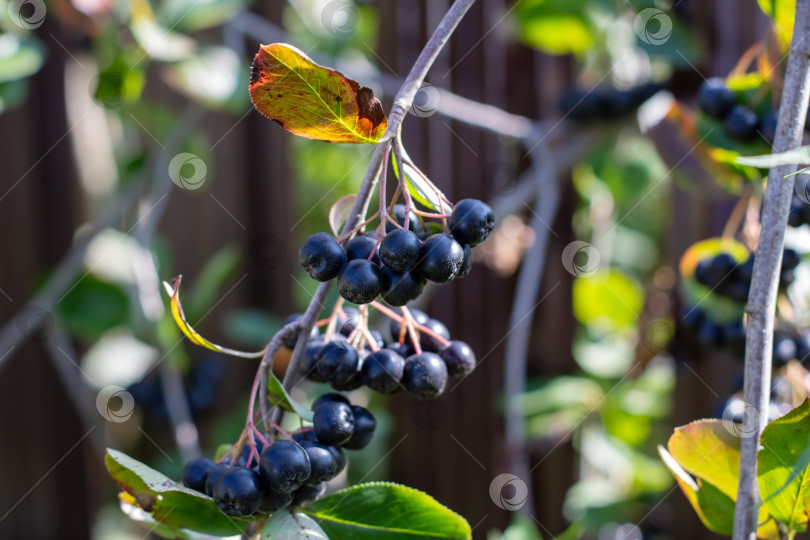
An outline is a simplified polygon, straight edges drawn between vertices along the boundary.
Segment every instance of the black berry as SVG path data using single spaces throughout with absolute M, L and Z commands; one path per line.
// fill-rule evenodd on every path
M 347 382 L 353 377 L 357 370 L 359 361 L 357 350 L 344 344 L 333 341 L 325 345 L 321 350 L 318 356 L 317 369 L 320 377 L 325 381 L 338 383 Z
M 458 202 L 453 209 L 449 224 L 450 232 L 459 243 L 473 247 L 487 239 L 495 224 L 494 214 L 491 208 L 480 200 L 472 199 L 464 199 Z
M 458 242 L 443 233 L 427 238 L 422 245 L 420 256 L 419 271 L 424 278 L 437 283 L 448 283 L 453 280 L 461 268 L 464 256 L 464 252 Z
M 331 480 L 337 473 L 337 465 L 334 454 L 325 446 L 316 442 L 305 441 L 301 445 L 307 453 L 310 462 L 311 470 L 311 474 L 304 485 L 315 485 L 321 482 Z
M 382 276 L 379 268 L 373 262 L 366 260 L 357 259 L 348 262 L 340 272 L 337 280 L 339 293 L 342 297 L 350 302 L 357 304 L 367 304 L 374 300 L 382 291 Z
M 213 495 L 214 501 L 219 509 L 228 516 L 237 517 L 249 516 L 259 510 L 264 494 L 264 489 L 259 475 L 254 470 L 245 468 L 234 468 L 222 473 L 215 485 Z
M 386 235 L 381 242 L 379 249 L 379 253 L 380 259 L 385 266 L 396 272 L 404 272 L 410 270 L 417 262 L 419 258 L 421 244 L 417 235 L 410 230 L 402 229 L 395 229 Z
M 283 341 L 285 347 L 292 350 L 295 346 L 297 342 L 300 335 L 300 329 L 288 335 Z M 282 326 L 286 326 L 286 325 L 299 320 L 301 318 L 301 314 L 294 314 L 289 316 L 283 321 Z M 318 331 L 317 328 L 313 328 L 310 335 L 314 337 L 318 335 Z
M 321 231 L 309 237 L 299 250 L 299 263 L 312 278 L 322 282 L 328 281 L 336 277 L 347 262 L 347 256 L 345 251 L 332 236 Z
M 350 402 L 348 398 L 341 394 L 333 392 L 329 392 L 320 396 L 314 401 L 312 406 L 312 410 L 315 411 L 322 405 L 326 403 L 333 402 L 339 402 L 350 406 Z
M 347 442 L 343 443 L 342 447 L 351 450 L 358 450 L 367 446 L 370 442 L 376 428 L 376 421 L 372 413 L 365 408 L 360 406 L 354 405 L 351 409 L 354 419 L 354 429 L 351 437 Z
M 279 493 L 290 493 L 302 485 L 310 477 L 311 469 L 308 454 L 298 443 L 288 440 L 281 440 L 269 445 L 263 452 L 260 460 L 259 471 L 267 488 Z
M 456 278 L 463 278 L 468 275 L 472 268 L 472 251 L 469 245 L 463 245 L 464 256 L 461 267 L 458 272 Z
M 743 105 L 735 105 L 728 114 L 724 121 L 724 129 L 727 135 L 737 140 L 744 142 L 752 140 L 755 134 L 758 123 L 758 119 L 755 112 Z
M 797 251 L 791 248 L 786 248 L 783 253 L 782 265 L 782 269 L 795 269 L 799 265 L 800 261 L 800 256 Z
M 777 124 L 778 116 L 776 111 L 768 111 L 759 121 L 758 130 L 768 144 L 772 144 L 774 140 Z
M 736 98 L 733 92 L 726 87 L 724 79 L 716 78 L 709 78 L 700 87 L 698 91 L 698 104 L 702 111 L 709 116 L 719 119 L 723 119 L 736 104 Z
M 382 291 L 381 295 L 384 301 L 393 306 L 403 306 L 419 297 L 423 290 L 425 281 L 413 270 L 402 272 L 397 272 L 389 268 L 384 266 L 381 271 L 382 281 Z
M 421 348 L 425 351 L 429 352 L 438 353 L 445 345 L 442 341 L 424 331 L 419 331 L 419 340 Z M 446 326 L 437 319 L 430 319 L 422 325 L 430 331 L 446 341 L 450 340 L 450 333 Z
M 404 358 L 393 350 L 387 349 L 381 349 L 373 353 L 364 361 L 362 368 L 362 376 L 365 383 L 371 389 L 384 394 L 394 393 L 400 387 L 399 383 L 402 377 L 404 366 Z
M 405 205 L 397 204 L 392 208 L 392 216 L 397 223 L 404 227 L 405 225 Z M 422 226 L 416 214 L 411 211 L 409 214 L 409 218 L 408 229 L 419 235 L 422 231 Z M 388 233 L 398 229 L 399 228 L 389 222 L 386 222 L 386 232 Z
M 200 456 L 188 462 L 183 469 L 181 478 L 183 485 L 198 492 L 205 493 L 205 488 L 206 478 L 209 472 L 217 466 L 211 459 Z
M 408 309 L 411 315 L 416 323 L 424 325 L 430 318 L 425 312 L 417 309 Z M 398 341 L 401 329 L 401 325 L 399 321 L 391 319 L 389 325 L 391 336 L 393 341 Z
M 300 506 L 320 498 L 326 493 L 326 483 L 323 482 L 315 485 L 304 485 L 295 492 L 292 502 L 293 506 Z
M 301 365 L 301 372 L 306 378 L 315 382 L 327 382 L 320 374 L 317 367 L 320 352 L 324 345 L 324 341 L 321 339 L 311 339 L 307 344 Z
M 474 353 L 469 345 L 461 341 L 454 340 L 449 342 L 448 345 L 441 349 L 438 354 L 446 364 L 449 377 L 462 377 L 467 375 L 475 368 L 476 360 Z
M 348 242 L 345 247 L 347 258 L 349 261 L 357 259 L 367 259 L 376 264 L 380 264 L 380 259 L 378 253 L 375 252 L 376 242 L 373 237 L 361 235 L 355 237 Z
M 428 352 L 411 356 L 406 359 L 401 382 L 405 389 L 413 396 L 422 399 L 429 399 L 438 397 L 443 393 L 446 386 L 448 377 L 447 368 L 444 362 L 438 355 Z
M 321 405 L 314 411 L 313 420 L 313 428 L 318 441 L 326 445 L 340 446 L 351 438 L 354 427 L 354 418 L 350 406 L 339 402 L 328 402 Z
M 780 367 L 786 364 L 797 357 L 797 349 L 795 341 L 788 336 L 781 334 L 774 335 L 773 350 L 773 364 Z
M 270 514 L 291 504 L 294 497 L 294 493 L 278 493 L 272 490 L 266 489 L 258 511 L 264 514 Z
M 206 477 L 205 484 L 205 493 L 209 496 L 213 496 L 214 488 L 216 483 L 219 478 L 223 473 L 231 468 L 229 465 L 223 464 L 219 464 L 211 469 Z

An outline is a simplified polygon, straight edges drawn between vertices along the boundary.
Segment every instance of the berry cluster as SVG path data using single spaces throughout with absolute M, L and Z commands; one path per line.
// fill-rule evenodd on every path
M 381 333 L 374 330 L 369 330 L 370 338 L 360 348 L 351 345 L 358 330 L 358 325 L 362 323 L 360 313 L 352 308 L 344 308 L 338 319 L 340 330 L 329 340 L 316 336 L 309 341 L 302 364 L 302 374 L 312 381 L 329 383 L 335 390 L 350 391 L 365 385 L 381 394 L 392 394 L 404 389 L 415 397 L 423 399 L 435 398 L 443 394 L 449 377 L 462 377 L 470 373 L 475 367 L 476 359 L 472 349 L 464 342 L 450 339 L 450 334 L 446 326 L 438 320 L 429 318 L 424 312 L 414 309 L 407 311 L 413 320 L 414 335 L 408 341 L 409 327 L 395 319 L 391 319 L 390 330 L 392 341 L 386 342 Z
M 647 83 L 628 90 L 606 89 L 589 89 L 571 88 L 564 93 L 559 102 L 559 110 L 567 118 L 575 122 L 589 122 L 621 118 L 631 113 L 661 89 L 660 85 L 653 83 Z
M 697 97 L 700 109 L 708 116 L 723 121 L 724 132 L 730 137 L 741 142 L 749 142 L 755 139 L 755 135 L 759 132 L 769 145 L 773 143 L 777 122 L 777 115 L 775 111 L 771 110 L 759 117 L 755 111 L 745 105 L 739 104 L 736 94 L 727 87 L 723 79 L 714 77 L 705 80 L 699 88 Z
M 403 306 L 420 295 L 427 280 L 443 284 L 468 274 L 472 263 L 471 248 L 485 240 L 494 226 L 494 215 L 489 206 L 476 199 L 463 199 L 456 204 L 447 222 L 447 235 L 439 222 L 423 222 L 415 212 L 408 211 L 404 205 L 394 205 L 391 219 L 398 224 L 387 223 L 371 235 L 359 235 L 342 245 L 332 236 L 326 233 L 316 233 L 305 241 L 299 252 L 299 263 L 313 279 L 323 282 L 337 278 L 337 288 L 342 298 L 357 305 L 368 304 L 380 296 L 390 305 Z
M 259 440 L 254 442 L 258 458 L 252 452 L 249 444 L 243 444 L 238 454 L 228 458 L 227 454 L 217 463 L 205 457 L 197 457 L 186 464 L 182 473 L 182 482 L 187 487 L 212 497 L 217 506 L 224 514 L 235 517 L 243 517 L 255 514 L 269 514 L 290 505 L 299 506 L 324 495 L 327 482 L 337 476 L 348 463 L 342 449 L 359 450 L 368 445 L 376 428 L 376 421 L 371 412 L 361 406 L 353 405 L 343 395 L 332 393 L 319 397 L 313 405 L 313 426 L 269 444 Z
M 740 263 L 730 253 L 719 253 L 713 257 L 700 260 L 695 269 L 695 278 L 698 282 L 711 288 L 714 293 L 727 297 L 738 302 L 746 302 L 751 284 L 755 255 L 751 254 L 747 260 Z M 789 248 L 784 250 L 780 277 L 780 287 L 786 287 L 795 280 L 795 270 L 800 261 L 800 256 L 796 250 Z

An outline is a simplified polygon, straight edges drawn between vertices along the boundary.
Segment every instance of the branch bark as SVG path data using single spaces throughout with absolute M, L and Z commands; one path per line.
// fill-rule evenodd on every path
M 358 192 L 357 197 L 341 234 L 346 234 L 357 226 L 365 215 L 381 171 L 388 164 L 383 162 L 383 158 L 390 143 L 398 134 L 405 115 L 430 68 L 464 15 L 476 0 L 456 0 L 442 19 L 415 62 L 394 100 L 388 120 L 388 127 L 382 141 L 377 144 Z M 332 284 L 330 281 L 320 285 L 308 307 L 300 320 L 301 324 L 300 335 L 293 352 L 283 382 L 285 389 L 289 390 L 294 384 L 299 374 L 300 364 L 311 330 L 319 315 Z M 279 408 L 278 419 L 281 413 Z
M 774 315 L 787 219 L 793 193 L 794 177 L 784 178 L 796 170 L 796 166 L 782 166 L 771 169 L 763 202 L 761 228 L 747 307 L 748 321 L 745 360 L 744 402 L 758 417 L 756 429 L 741 440 L 739 480 L 732 540 L 744 540 L 755 538 L 759 503 L 757 480 L 757 455 L 760 435 L 768 420 Z M 778 153 L 797 147 L 801 144 L 810 91 L 810 45 L 807 40 L 806 28 L 810 28 L 810 0 L 797 0 L 794 31 L 785 74 L 785 83 L 780 106 L 773 152 Z

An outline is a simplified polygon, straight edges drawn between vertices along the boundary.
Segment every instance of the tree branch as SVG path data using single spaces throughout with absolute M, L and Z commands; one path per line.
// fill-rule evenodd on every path
M 377 144 L 358 192 L 357 197 L 343 228 L 344 235 L 353 229 L 363 220 L 382 169 L 388 163 L 383 163 L 383 157 L 386 153 L 391 142 L 398 134 L 402 121 L 427 73 L 461 19 L 475 0 L 456 0 L 440 22 L 433 34 L 424 47 L 395 98 L 388 120 L 388 126 L 381 142 Z M 294 384 L 299 374 L 301 360 L 313 326 L 323 308 L 324 303 L 333 282 L 327 282 L 320 285 L 307 309 L 300 319 L 300 335 L 289 362 L 283 382 L 285 389 L 289 390 Z M 280 420 L 281 410 L 277 408 L 278 414 Z M 264 364 L 262 369 L 268 369 Z
M 796 170 L 796 166 L 782 166 L 771 169 L 763 202 L 761 228 L 747 307 L 748 321 L 745 360 L 744 402 L 758 415 L 756 429 L 741 440 L 739 480 L 732 539 L 743 540 L 755 537 L 758 511 L 760 502 L 757 481 L 757 454 L 761 432 L 768 421 L 774 316 L 787 219 L 793 193 L 794 177 L 785 177 Z M 797 0 L 793 36 L 787 63 L 784 89 L 782 94 L 773 152 L 778 153 L 797 147 L 801 144 L 810 91 L 810 48 L 807 42 L 806 28 L 810 28 L 810 0 Z

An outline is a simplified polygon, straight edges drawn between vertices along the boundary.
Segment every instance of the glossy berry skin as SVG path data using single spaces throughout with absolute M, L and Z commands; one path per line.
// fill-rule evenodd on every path
M 293 498 L 292 503 L 295 506 L 305 505 L 322 497 L 326 491 L 326 483 L 323 482 L 315 485 L 307 485 L 303 486 L 296 491 Z
M 296 432 L 292 434 L 292 440 L 300 444 L 301 444 L 305 441 L 318 442 L 314 434 L 314 430 L 312 428 L 308 428 L 303 430 Z
M 424 278 L 437 283 L 448 283 L 453 280 L 461 268 L 464 256 L 464 252 L 459 243 L 445 234 L 437 234 L 426 239 L 422 245 L 418 268 L 420 273 Z
M 315 411 L 323 405 L 327 403 L 334 402 L 339 402 L 350 406 L 350 402 L 348 398 L 341 394 L 333 392 L 329 392 L 320 396 L 314 401 L 312 406 L 312 410 Z
M 205 493 L 209 496 L 213 496 L 215 484 L 219 478 L 223 473 L 231 468 L 229 465 L 223 463 L 218 465 L 211 469 L 206 477 L 205 484 Z
M 717 284 L 712 279 L 710 271 L 711 263 L 713 259 L 705 258 L 707 259 L 701 259 L 696 266 L 694 275 L 696 280 L 700 283 L 709 287 L 713 287 Z
M 266 489 L 259 508 L 259 513 L 266 514 L 270 514 L 274 512 L 290 505 L 294 498 L 294 493 L 278 493 L 268 489 Z
M 416 323 L 424 325 L 430 318 L 425 312 L 417 309 L 408 309 L 411 315 Z M 393 341 L 398 341 L 401 328 L 401 325 L 399 321 L 391 319 L 389 325 L 391 336 Z
M 773 347 L 773 365 L 781 367 L 797 357 L 797 350 L 796 343 L 788 336 L 778 334 L 774 336 Z
M 205 493 L 205 488 L 206 478 L 208 474 L 216 465 L 213 461 L 207 458 L 200 456 L 188 462 L 183 469 L 181 478 L 183 485 L 198 492 Z
M 397 272 L 385 266 L 381 269 L 382 283 L 382 291 L 381 295 L 384 301 L 392 306 L 403 306 L 419 297 L 423 290 L 425 281 L 418 274 L 415 270 L 401 272 Z
M 320 376 L 317 366 L 320 353 L 325 344 L 322 339 L 312 339 L 307 344 L 301 365 L 301 374 L 308 379 L 315 382 L 327 382 L 324 378 Z
M 321 482 L 331 480 L 337 473 L 337 465 L 334 454 L 325 446 L 316 442 L 305 441 L 301 445 L 307 453 L 309 458 L 311 469 L 311 474 L 304 485 L 315 485 Z
M 360 319 L 360 315 L 357 309 L 349 307 L 344 307 L 343 312 L 338 318 L 338 325 L 340 334 L 347 337 L 354 331 Z
M 438 397 L 444 392 L 448 377 L 447 368 L 443 360 L 437 354 L 426 352 L 419 354 L 413 355 L 406 359 L 401 382 L 405 389 L 413 396 L 420 399 L 432 399 Z
M 800 261 L 800 256 L 797 251 L 791 248 L 786 248 L 783 253 L 782 265 L 782 269 L 795 269 L 799 265 Z
M 299 263 L 313 279 L 323 282 L 328 281 L 336 277 L 347 262 L 347 256 L 343 247 L 338 244 L 334 237 L 324 232 L 319 232 L 309 237 L 300 248 L 298 257 Z
M 347 382 L 353 377 L 357 370 L 359 361 L 357 350 L 349 346 L 334 341 L 325 345 L 321 350 L 318 357 L 317 369 L 320 377 L 326 381 L 341 383 Z
M 423 331 L 419 331 L 419 339 L 420 345 L 423 351 L 437 353 L 444 347 L 444 343 L 443 343 L 433 336 Z M 446 326 L 437 319 L 430 319 L 422 325 L 435 334 L 446 340 L 450 340 L 450 333 Z
M 476 358 L 470 346 L 461 341 L 453 340 L 446 346 L 440 350 L 438 354 L 446 364 L 449 377 L 462 377 L 472 372 L 476 365 Z
M 378 347 L 376 348 L 381 348 L 385 347 L 385 340 L 383 335 L 380 331 L 376 330 L 370 330 L 369 333 L 373 339 L 373 343 Z M 366 349 L 371 350 L 370 344 L 367 339 L 365 346 Z
M 233 468 L 223 473 L 216 482 L 213 494 L 213 499 L 220 511 L 229 516 L 236 517 L 248 516 L 256 512 L 260 507 L 264 494 L 264 489 L 260 476 L 254 470 L 245 468 Z
M 397 223 L 403 227 L 405 226 L 405 205 L 401 204 L 395 204 L 392 210 L 392 216 Z M 418 235 L 422 232 L 423 228 L 416 214 L 410 211 L 409 216 L 409 220 L 408 229 L 412 231 Z M 399 228 L 386 220 L 386 234 L 398 229 Z
M 404 358 L 393 350 L 387 349 L 380 349 L 369 356 L 363 364 L 362 369 L 362 377 L 366 385 L 373 390 L 385 394 L 390 394 L 396 392 L 400 387 L 399 383 L 402 377 L 404 366 Z
M 733 92 L 727 88 L 723 79 L 717 78 L 710 78 L 701 85 L 698 92 L 698 104 L 702 111 L 709 116 L 718 119 L 723 119 L 731 110 L 736 104 L 736 98 Z
M 727 115 L 724 122 L 724 129 L 727 135 L 734 139 L 743 142 L 751 141 L 755 136 L 758 123 L 758 119 L 755 112 L 749 108 L 742 105 L 735 105 Z
M 291 493 L 307 481 L 311 473 L 311 468 L 307 452 L 296 442 L 289 440 L 281 440 L 271 444 L 263 451 L 259 465 L 259 471 L 267 489 L 280 493 Z
M 454 206 L 449 223 L 450 232 L 459 243 L 473 247 L 487 239 L 495 224 L 494 214 L 491 208 L 480 200 L 472 199 L 462 199 Z
M 375 264 L 380 264 L 379 254 L 375 250 L 377 242 L 370 236 L 358 235 L 347 242 L 345 249 L 347 254 L 347 258 L 349 261 L 357 259 L 366 259 L 370 260 Z
M 458 272 L 456 278 L 463 278 L 467 276 L 470 272 L 472 268 L 472 251 L 469 245 L 462 245 L 463 249 L 464 255 L 461 267 Z
M 382 291 L 382 276 L 379 268 L 373 262 L 366 260 L 357 259 L 348 262 L 340 272 L 337 279 L 339 293 L 344 299 L 356 304 L 367 304 L 374 300 Z
M 353 433 L 350 439 L 342 445 L 343 448 L 351 450 L 358 450 L 367 446 L 370 442 L 376 428 L 376 420 L 370 411 L 364 407 L 353 405 L 351 409 L 355 420 Z
M 344 453 L 340 447 L 336 446 L 325 446 L 333 455 L 334 460 L 336 465 L 336 475 L 340 474 L 345 468 L 347 464 L 347 459 Z
M 380 259 L 385 266 L 396 272 L 404 272 L 410 270 L 417 263 L 420 253 L 421 243 L 417 235 L 411 231 L 406 229 L 396 229 L 385 235 L 379 246 L 379 253 Z
M 339 402 L 327 402 L 320 406 L 314 411 L 313 420 L 313 427 L 317 440 L 323 444 L 334 446 L 339 446 L 346 442 L 351 438 L 354 428 L 355 421 L 350 406 Z
M 727 253 L 721 253 L 712 258 L 708 269 L 710 282 L 715 285 L 720 283 L 727 279 L 738 264 L 736 259 L 731 255 Z
M 414 354 L 414 350 L 410 340 L 406 338 L 405 342 L 401 343 L 397 342 L 392 343 L 385 348 L 399 355 L 404 359 Z

